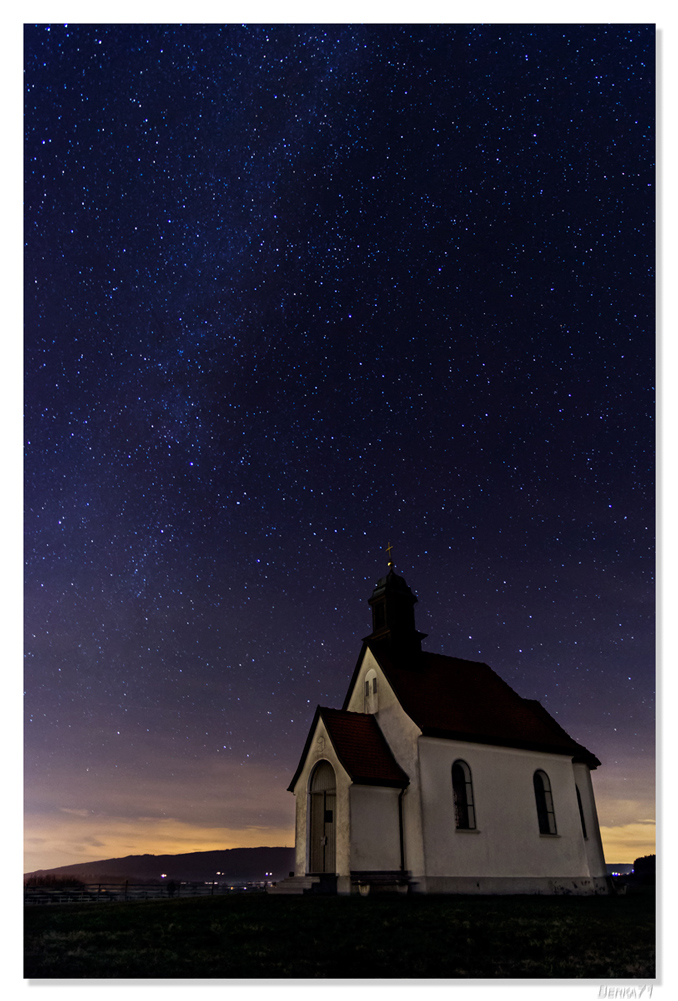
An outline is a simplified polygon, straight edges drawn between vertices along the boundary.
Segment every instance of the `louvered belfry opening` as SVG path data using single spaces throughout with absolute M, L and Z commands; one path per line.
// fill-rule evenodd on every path
M 336 780 L 334 770 L 329 762 L 323 761 L 316 766 L 312 776 L 310 791 L 310 832 L 309 845 L 310 849 L 309 866 L 310 873 L 334 873 L 336 868 Z

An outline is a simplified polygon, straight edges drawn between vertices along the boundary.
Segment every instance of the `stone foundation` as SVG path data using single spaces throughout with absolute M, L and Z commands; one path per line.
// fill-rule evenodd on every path
M 425 876 L 427 877 L 413 877 L 411 891 L 417 893 L 450 894 L 505 895 L 511 894 L 534 895 L 605 895 L 613 892 L 610 877 L 480 877 Z

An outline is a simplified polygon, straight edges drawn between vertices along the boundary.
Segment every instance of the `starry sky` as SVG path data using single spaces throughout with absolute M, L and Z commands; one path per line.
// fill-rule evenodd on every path
M 654 852 L 654 25 L 280 24 L 41 24 L 25 30 L 25 668 L 26 870 L 131 854 L 293 844 L 293 797 L 287 793 L 316 705 L 340 706 L 371 618 L 367 600 L 386 567 L 385 545 L 420 601 L 415 612 L 428 650 L 486 662 L 525 698 L 535 698 L 603 762 L 593 778 L 608 863 Z

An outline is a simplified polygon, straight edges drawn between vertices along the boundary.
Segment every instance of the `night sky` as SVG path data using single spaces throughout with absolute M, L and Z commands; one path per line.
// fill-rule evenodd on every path
M 367 602 L 392 542 L 396 567 L 418 596 L 417 621 L 429 650 L 486 662 L 523 697 L 539 699 L 569 733 L 602 759 L 594 780 L 608 863 L 654 852 L 654 25 L 31 25 L 25 31 L 25 508 L 26 870 L 123 855 L 293 843 L 293 798 L 287 791 L 316 705 L 340 706 L 371 618 Z

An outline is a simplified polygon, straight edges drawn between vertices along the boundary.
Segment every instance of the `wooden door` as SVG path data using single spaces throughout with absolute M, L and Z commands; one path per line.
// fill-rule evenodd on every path
M 333 768 L 328 762 L 324 761 L 319 763 L 314 772 L 311 780 L 310 803 L 309 868 L 309 873 L 334 873 L 336 868 L 336 781 Z

